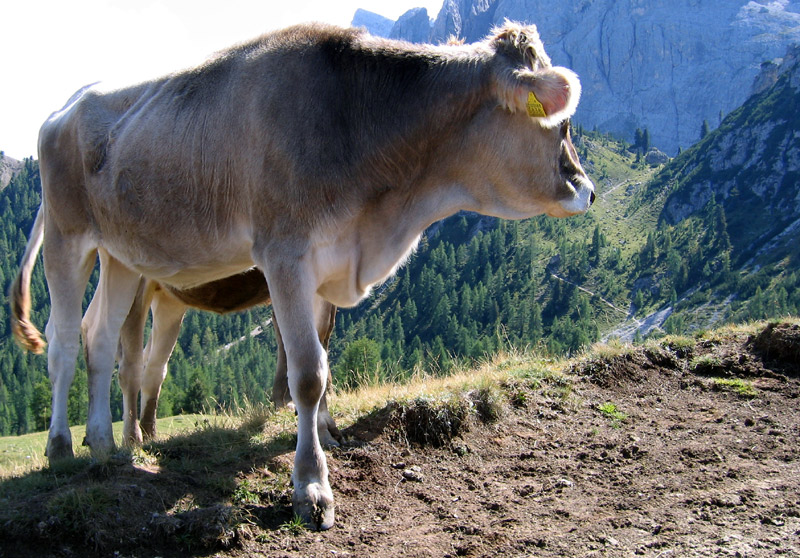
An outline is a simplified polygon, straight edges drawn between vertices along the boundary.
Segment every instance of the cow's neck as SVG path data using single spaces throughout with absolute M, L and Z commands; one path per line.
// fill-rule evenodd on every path
M 463 207 L 469 206 L 472 201 L 459 186 L 454 185 L 428 189 L 420 188 L 411 195 L 407 192 L 388 192 L 367 206 L 347 225 L 333 234 L 327 233 L 318 235 L 314 244 L 314 266 L 320 286 L 318 293 L 335 305 L 345 307 L 353 306 L 369 294 L 371 287 L 391 276 L 406 260 L 415 249 L 424 230 L 433 223 L 455 213 Z
M 368 295 L 370 287 L 392 275 L 414 250 L 423 231 L 433 223 L 466 208 L 474 208 L 476 204 L 461 182 L 464 163 L 457 154 L 463 143 L 463 135 L 479 111 L 487 109 L 491 87 L 481 66 L 467 56 L 452 56 L 426 75 L 429 81 L 418 90 L 435 94 L 423 100 L 409 98 L 409 88 L 398 88 L 389 106 L 414 120 L 405 122 L 402 135 L 397 135 L 398 129 L 386 134 L 387 142 L 363 161 L 360 192 L 366 194 L 347 220 L 333 230 L 319 230 L 312 241 L 319 294 L 337 306 L 352 306 Z
M 418 191 L 412 196 L 398 196 L 396 200 L 389 196 L 373 210 L 365 213 L 361 220 L 359 234 L 359 242 L 361 250 L 359 266 L 359 282 L 363 287 L 384 280 L 401 265 L 414 250 L 424 230 L 435 222 L 454 214 L 461 208 L 469 204 L 469 200 L 455 184 L 435 189 Z

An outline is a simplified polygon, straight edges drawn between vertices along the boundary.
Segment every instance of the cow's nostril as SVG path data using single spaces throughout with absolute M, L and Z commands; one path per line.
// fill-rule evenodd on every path
M 596 192 L 592 191 L 590 197 L 590 205 L 594 203 L 595 199 L 595 193 Z

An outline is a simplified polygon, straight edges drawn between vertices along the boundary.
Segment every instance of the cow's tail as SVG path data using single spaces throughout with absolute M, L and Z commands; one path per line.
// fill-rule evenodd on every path
M 12 314 L 11 322 L 12 332 L 19 344 L 27 350 L 37 354 L 42 353 L 46 344 L 40 332 L 30 321 L 31 298 L 30 289 L 31 277 L 36 260 L 43 241 L 44 231 L 43 203 L 38 211 L 20 267 L 19 271 L 9 291 L 9 298 Z

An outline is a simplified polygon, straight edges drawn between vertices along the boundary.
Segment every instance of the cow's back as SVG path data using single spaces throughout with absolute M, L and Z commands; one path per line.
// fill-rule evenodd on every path
M 431 65 L 451 63 L 424 50 L 403 50 L 401 43 L 381 42 L 356 31 L 305 25 L 270 34 L 217 55 L 201 66 L 131 88 L 102 93 L 92 89 L 44 126 L 42 143 L 59 146 L 53 160 L 70 167 L 68 183 L 83 183 L 73 212 L 88 215 L 88 222 L 115 256 L 154 278 L 165 278 L 185 268 L 218 267 L 222 275 L 202 277 L 207 282 L 251 266 L 250 246 L 257 236 L 273 236 L 289 229 L 296 238 L 309 238 L 314 229 L 357 213 L 386 190 L 412 187 L 436 157 L 434 147 L 462 130 L 456 120 L 468 121 L 488 91 L 482 75 L 461 61 L 465 71 L 437 71 Z M 69 149 L 63 150 L 51 137 L 68 138 Z M 459 91 L 461 102 L 451 102 L 452 91 Z M 207 256 L 205 263 L 196 261 L 198 252 Z M 192 254 L 193 261 L 184 260 L 184 254 Z

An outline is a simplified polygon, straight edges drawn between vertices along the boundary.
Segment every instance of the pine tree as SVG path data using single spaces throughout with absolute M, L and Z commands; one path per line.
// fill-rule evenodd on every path
M 710 127 L 708 121 L 704 119 L 702 125 L 701 124 L 700 139 L 701 139 L 705 138 L 710 132 Z
M 51 411 L 51 388 L 49 380 L 43 376 L 35 383 L 33 391 L 33 395 L 30 406 L 31 412 L 34 418 L 34 426 L 36 430 L 45 430 L 48 428 Z
M 210 391 L 199 369 L 196 369 L 191 377 L 190 384 L 185 394 L 181 407 L 184 413 L 202 413 L 208 407 Z

